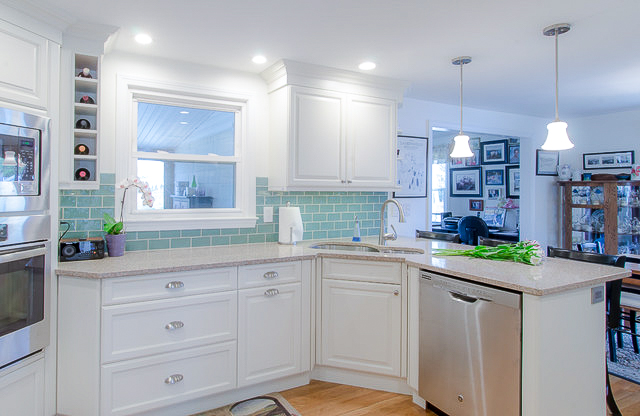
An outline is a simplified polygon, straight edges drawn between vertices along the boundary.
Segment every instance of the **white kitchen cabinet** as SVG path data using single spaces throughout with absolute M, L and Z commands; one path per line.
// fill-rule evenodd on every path
M 302 332 L 301 317 L 301 282 L 292 284 L 277 285 L 241 290 L 239 292 L 238 358 L 238 387 L 244 386 L 302 372 L 301 351 L 302 344 L 301 339 Z
M 49 41 L 43 37 L 2 20 L 0 20 L 0 49 L 2 53 L 0 57 L 0 98 L 17 104 L 21 104 L 40 109 L 46 109 L 48 104 L 48 85 Z
M 397 82 L 376 77 L 370 77 L 345 71 L 340 71 L 287 61 L 278 63 L 262 74 L 269 83 L 270 111 L 270 153 L 269 187 L 273 190 L 321 189 L 326 190 L 393 190 L 395 186 L 396 166 L 396 143 L 397 105 L 401 99 L 403 87 Z
M 342 368 L 395 376 L 401 376 L 401 285 L 397 285 L 325 279 L 322 283 L 322 350 L 321 364 Z
M 0 371 L 0 414 L 5 415 L 36 416 L 42 416 L 45 414 L 44 409 L 44 375 L 45 371 L 43 354 L 41 352 L 18 363 L 12 365 Z
M 62 414 L 90 416 L 129 415 L 144 412 L 169 412 L 168 408 L 199 399 L 204 403 L 208 396 L 228 391 L 233 398 L 238 396 L 233 389 L 310 371 L 311 315 L 311 260 L 270 263 L 102 279 L 79 278 L 60 276 L 58 286 L 58 412 Z
M 321 365 L 399 377 L 406 375 L 402 368 L 405 358 L 404 346 L 406 334 L 402 327 L 405 318 L 402 284 L 402 262 L 374 262 L 359 260 L 324 258 L 322 262 L 322 273 L 320 321 L 320 336 L 318 348 L 318 361 Z

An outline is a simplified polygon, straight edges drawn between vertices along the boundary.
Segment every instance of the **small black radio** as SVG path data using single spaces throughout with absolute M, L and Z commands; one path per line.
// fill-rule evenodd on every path
M 60 261 L 72 261 L 83 260 L 100 259 L 104 258 L 105 248 L 103 239 L 99 237 L 92 237 L 85 239 L 73 239 L 69 238 L 60 240 L 60 248 L 59 257 Z

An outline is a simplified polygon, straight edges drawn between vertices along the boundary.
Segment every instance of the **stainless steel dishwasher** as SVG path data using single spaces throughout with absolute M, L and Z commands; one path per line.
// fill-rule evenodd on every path
M 429 403 L 450 416 L 502 416 L 521 415 L 521 295 L 492 287 L 468 282 L 422 270 L 420 277 L 419 395 Z

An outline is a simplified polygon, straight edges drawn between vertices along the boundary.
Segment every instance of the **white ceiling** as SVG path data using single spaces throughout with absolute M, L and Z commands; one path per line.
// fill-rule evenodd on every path
M 332 0 L 109 0 L 1 0 L 48 11 L 40 14 L 48 21 L 58 21 L 61 26 L 86 23 L 110 25 L 120 28 L 113 45 L 114 50 L 164 57 L 258 73 L 281 58 L 358 71 L 357 64 L 364 60 L 374 60 L 378 65 L 372 74 L 409 81 L 411 85 L 407 97 L 457 105 L 459 98 L 459 69 L 450 63 L 452 57 L 469 54 L 474 61 L 464 69 L 465 107 L 470 107 L 554 118 L 554 40 L 541 34 L 543 27 L 556 23 L 571 23 L 572 31 L 560 36 L 560 117 L 565 118 L 640 108 L 640 0 Z M 140 46 L 131 39 L 139 31 L 149 33 L 155 40 L 150 46 Z M 250 57 L 259 53 L 269 58 L 266 64 L 254 65 Z

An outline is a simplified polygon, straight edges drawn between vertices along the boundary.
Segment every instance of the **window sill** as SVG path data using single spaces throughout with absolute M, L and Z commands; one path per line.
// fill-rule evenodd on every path
M 206 218 L 204 217 L 196 218 L 186 219 L 161 219 L 157 218 L 146 220 L 125 220 L 125 227 L 127 231 L 147 231 L 170 230 L 214 229 L 243 228 L 256 228 L 257 217 L 236 217 Z

